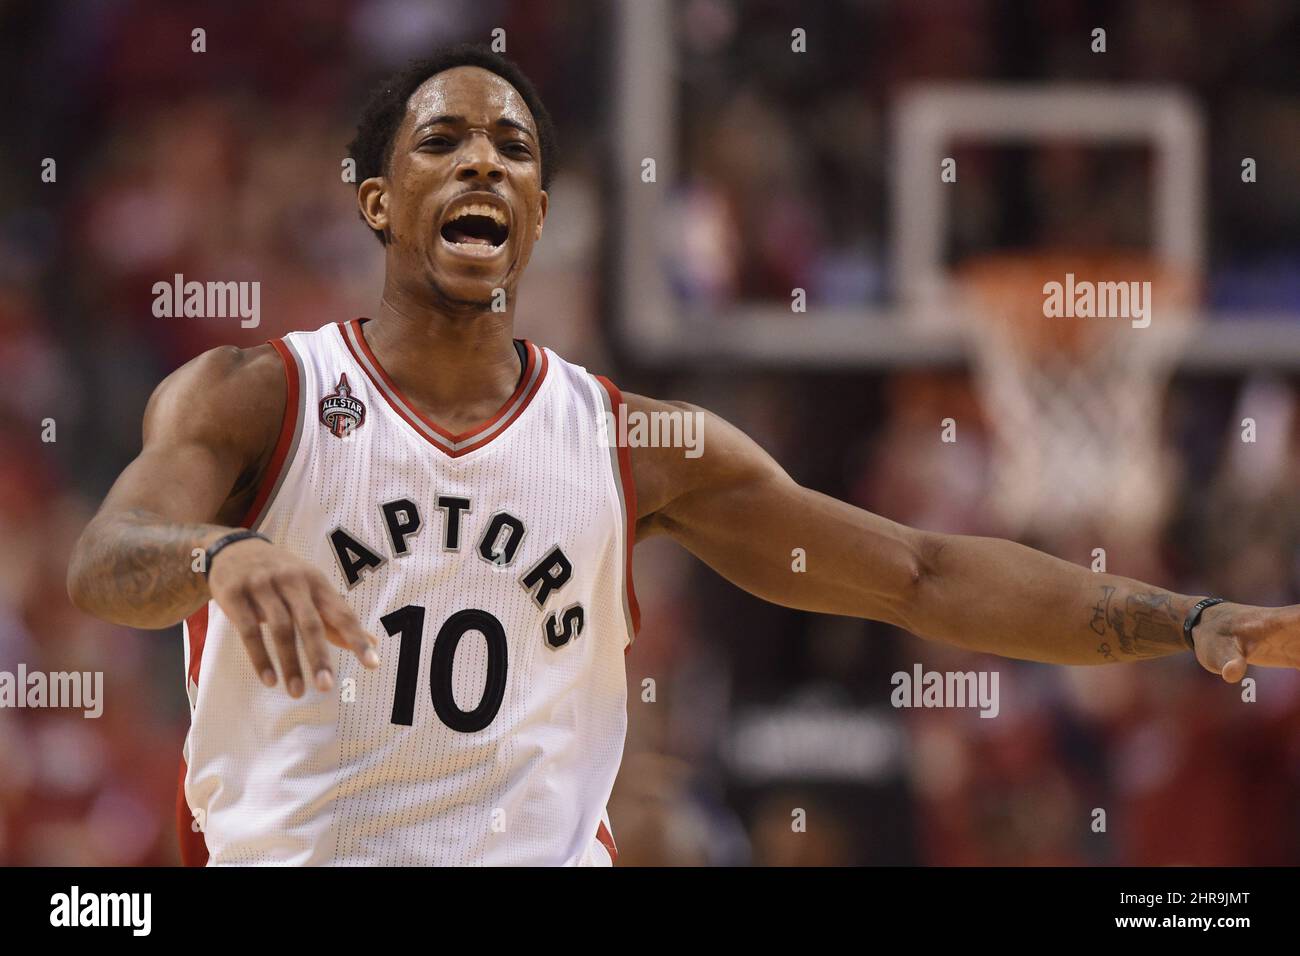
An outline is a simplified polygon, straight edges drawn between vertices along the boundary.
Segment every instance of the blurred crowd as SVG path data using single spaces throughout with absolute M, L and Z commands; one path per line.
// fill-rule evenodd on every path
M 803 483 L 909 525 L 948 532 L 1007 535 L 989 506 L 989 413 L 963 369 L 849 373 L 642 368 L 611 333 L 608 280 L 612 5 L 594 0 L 293 0 L 272 4 L 15 1 L 0 7 L 0 72 L 12 103 L 0 139 L 0 670 L 103 671 L 105 714 L 0 709 L 0 864 L 173 864 L 175 776 L 187 719 L 179 628 L 149 633 L 93 621 L 70 607 L 62 583 L 71 545 L 116 475 L 138 450 L 143 403 L 162 376 L 217 344 L 243 345 L 371 312 L 382 280 L 382 257 L 339 173 L 368 86 L 413 55 L 500 27 L 557 119 L 564 163 L 516 315 L 518 331 L 634 391 L 697 402 L 744 428 Z M 659 538 L 636 549 L 635 570 L 644 626 L 628 660 L 630 738 L 610 812 L 622 864 L 1293 864 L 1300 860 L 1300 673 L 1259 671 L 1256 704 L 1183 658 L 1126 666 L 1061 668 L 969 655 L 874 623 L 781 610 L 742 593 Z M 1211 244 L 1207 296 L 1219 308 L 1300 310 L 1300 96 L 1293 64 L 1300 19 L 1284 0 L 1175 3 L 826 2 L 683 0 L 675 4 L 683 174 L 670 193 L 689 255 L 668 249 L 664 264 L 685 304 L 787 299 L 797 285 L 816 303 L 887 304 L 887 103 L 903 84 L 924 79 L 1163 81 L 1186 87 L 1209 111 Z M 1161 417 L 1178 465 L 1168 476 L 1171 516 L 1137 549 L 1112 549 L 1108 570 L 1183 591 L 1266 605 L 1300 602 L 1300 418 L 1294 381 L 1260 375 L 1177 375 Z M 952 259 L 1001 246 L 1145 243 L 1146 157 L 1090 157 L 1064 146 L 997 157 L 974 151 L 955 210 Z M 997 670 L 1002 712 L 892 709 L 890 675 L 920 662 L 927 670 Z M 174 276 L 261 281 L 263 321 L 154 318 L 151 287 Z M 1026 541 L 1086 565 L 1094 543 L 1078 537 Z M 813 53 L 787 57 L 791 23 L 807 28 Z M 1109 53 L 1090 55 L 1085 37 L 1096 21 L 1109 28 Z M 944 417 L 970 423 L 955 446 L 935 440 Z M 1238 161 L 1256 157 L 1262 184 L 1243 189 Z M 1259 422 L 1257 442 L 1239 441 L 1244 416 Z M 191 52 L 194 28 L 206 30 L 206 53 Z
M 1300 263 L 1295 253 L 1295 225 L 1300 216 L 1300 82 L 1292 65 L 1300 31 L 1295 5 L 1284 0 L 1138 0 L 1134 2 L 930 0 L 908 3 L 829 1 L 792 10 L 788 3 L 685 0 L 678 5 L 680 126 L 684 171 L 675 202 L 681 225 L 671 232 L 676 250 L 668 253 L 674 284 L 686 300 L 716 305 L 765 299 L 788 305 L 791 288 L 804 288 L 812 303 L 849 306 L 889 303 L 889 210 L 887 200 L 890 108 L 900 89 L 912 83 L 1022 82 L 1174 85 L 1194 98 L 1207 117 L 1210 254 L 1207 299 L 1221 309 L 1289 309 L 1300 296 Z M 953 145 L 962 185 L 952 192 L 952 261 L 995 248 L 1145 246 L 1151 191 L 1149 153 L 1136 147 L 1097 149 L 1062 140 L 1026 148 L 1014 143 L 993 146 L 959 141 Z M 1240 176 L 1243 157 L 1255 158 L 1265 189 L 1245 185 Z M 794 25 L 807 30 L 808 53 L 790 55 Z M 1106 29 L 1106 53 L 1092 53 L 1092 29 Z

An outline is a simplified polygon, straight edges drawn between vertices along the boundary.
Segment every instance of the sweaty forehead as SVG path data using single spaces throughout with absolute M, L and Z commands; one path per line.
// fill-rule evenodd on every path
M 505 79 L 481 67 L 461 66 L 438 73 L 423 82 L 412 94 L 408 101 L 405 122 L 408 128 L 418 126 L 438 116 L 463 116 L 470 125 L 490 126 L 500 119 L 514 120 L 535 133 L 536 127 L 530 111 L 519 92 Z

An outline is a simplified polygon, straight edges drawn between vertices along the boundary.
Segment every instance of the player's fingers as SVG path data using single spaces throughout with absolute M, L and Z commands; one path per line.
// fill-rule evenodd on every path
M 379 667 L 377 639 L 363 629 L 351 607 L 335 592 L 328 585 L 322 584 L 315 589 L 316 605 L 330 633 L 329 639 L 342 648 L 353 652 L 367 668 Z
M 278 583 L 277 590 L 292 615 L 293 625 L 301 641 L 304 654 L 318 691 L 329 691 L 335 685 L 330 653 L 327 645 L 326 628 L 316 608 L 306 583 L 300 578 Z
M 1226 682 L 1235 683 L 1245 675 L 1247 665 L 1244 652 L 1239 641 L 1234 637 L 1223 635 L 1216 635 L 1198 646 L 1198 658 L 1206 669 L 1221 676 Z
M 1248 665 L 1244 657 L 1237 656 L 1231 659 L 1225 663 L 1221 671 L 1221 675 L 1224 680 L 1229 683 L 1238 683 L 1243 679 L 1247 671 Z
M 229 597 L 219 604 L 236 630 L 245 648 L 253 667 L 266 687 L 274 687 L 277 680 L 275 669 L 264 642 L 258 615 L 253 606 L 246 596 L 241 594 Z
M 269 585 L 252 591 L 252 599 L 262 621 L 267 625 L 288 692 L 294 698 L 301 696 L 305 690 L 290 613 L 277 592 Z

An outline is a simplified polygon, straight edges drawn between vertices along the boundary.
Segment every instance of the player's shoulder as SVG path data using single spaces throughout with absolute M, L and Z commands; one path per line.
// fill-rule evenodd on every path
M 646 413 L 661 412 L 668 412 L 687 413 L 702 416 L 710 416 L 714 414 L 696 405 L 685 401 L 657 398 L 627 391 L 623 391 L 622 396 L 630 411 L 634 410 Z
M 545 363 L 544 373 L 549 382 L 559 380 L 570 395 L 580 397 L 583 402 L 589 405 L 594 403 L 598 409 L 605 402 L 611 402 L 620 391 L 608 378 L 590 369 L 579 362 L 567 358 L 552 348 L 533 342 L 540 360 Z M 602 393 L 611 397 L 604 399 L 600 397 Z
M 658 399 L 625 391 L 609 376 L 593 370 L 578 362 L 568 359 L 550 347 L 537 345 L 541 352 L 545 354 L 552 372 L 572 383 L 596 383 L 610 396 L 611 400 L 625 404 L 628 408 L 644 412 L 679 410 L 704 413 L 703 409 L 685 402 Z
M 196 385 L 219 386 L 230 384 L 253 384 L 278 378 L 281 374 L 282 365 L 281 358 L 270 342 L 247 348 L 229 345 L 219 346 L 199 354 L 177 370 L 171 377 L 190 379 Z
M 254 347 L 220 346 L 201 353 L 178 368 L 162 381 L 155 393 L 156 398 L 204 403 L 249 392 L 251 396 L 284 394 L 284 376 L 282 359 L 272 344 L 266 343 Z
M 642 425 L 641 435 L 658 437 L 650 442 L 629 440 L 633 473 L 638 495 L 638 517 L 648 519 L 682 496 L 707 487 L 719 488 L 768 479 L 789 480 L 789 476 L 763 448 L 741 429 L 716 413 L 688 401 L 659 398 L 623 391 L 629 439 L 636 434 L 633 426 Z
M 217 426 L 234 440 L 242 436 L 259 445 L 263 433 L 277 430 L 284 411 L 287 389 L 283 361 L 273 345 L 267 343 L 252 347 L 220 346 L 201 353 L 168 375 L 155 389 L 145 413 L 146 437 L 153 427 L 186 432 L 201 432 Z

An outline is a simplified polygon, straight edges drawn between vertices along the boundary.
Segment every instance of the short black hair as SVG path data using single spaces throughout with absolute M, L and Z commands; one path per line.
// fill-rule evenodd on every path
M 404 118 L 408 100 L 418 87 L 434 75 L 461 66 L 475 66 L 496 74 L 512 85 L 527 105 L 537 126 L 538 145 L 541 153 L 541 188 L 549 189 L 558 161 L 553 122 L 536 89 L 517 64 L 484 46 L 475 44 L 460 44 L 439 51 L 428 57 L 411 62 L 406 68 L 389 76 L 373 90 L 358 123 L 356 135 L 348 147 L 348 152 L 355 162 L 357 189 L 366 179 L 384 175 L 391 159 L 394 137 Z M 383 244 L 387 239 L 380 230 L 373 230 Z

